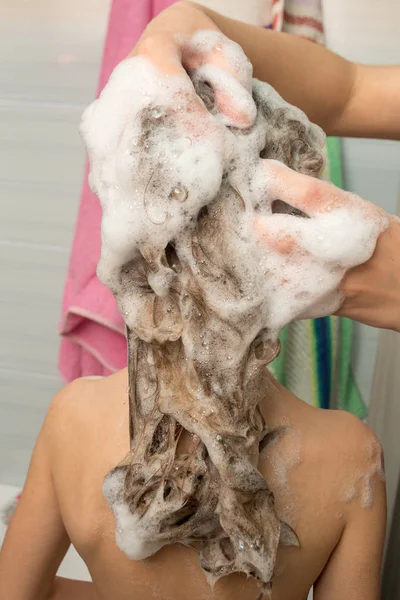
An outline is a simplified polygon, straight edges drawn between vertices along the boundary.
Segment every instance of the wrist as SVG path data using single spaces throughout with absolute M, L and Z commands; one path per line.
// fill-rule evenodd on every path
M 398 253 L 398 248 L 400 237 L 400 219 L 390 216 L 389 225 L 385 231 L 379 236 L 374 253 L 368 261 L 348 271 L 340 287 L 343 297 L 343 302 L 338 314 L 364 323 L 371 326 L 388 329 L 400 332 L 400 261 Z

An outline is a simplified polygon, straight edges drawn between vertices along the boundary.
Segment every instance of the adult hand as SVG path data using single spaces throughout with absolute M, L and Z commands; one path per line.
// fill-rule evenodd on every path
M 158 15 L 148 26 L 138 43 L 129 56 L 142 56 L 148 58 L 162 73 L 170 75 L 182 75 L 189 80 L 189 74 L 194 81 L 205 81 L 212 89 L 213 101 L 222 117 L 224 124 L 241 128 L 247 128 L 252 125 L 256 115 L 256 109 L 251 95 L 252 85 L 252 67 L 240 46 L 223 35 L 215 24 L 201 11 L 190 5 L 183 2 L 172 6 Z M 200 110 L 204 110 L 204 104 L 197 96 L 193 87 L 193 97 Z
M 287 258 L 290 263 L 297 264 L 299 269 L 323 258 L 326 249 L 325 240 L 329 243 L 336 243 L 335 262 L 331 266 L 333 270 L 347 269 L 339 287 L 342 303 L 336 314 L 350 318 L 372 326 L 400 331 L 400 219 L 392 216 L 373 204 L 351 193 L 342 190 L 330 183 L 297 173 L 274 161 L 264 161 L 268 180 L 265 185 L 269 196 L 273 195 L 281 203 L 277 211 L 310 218 L 283 219 L 281 214 L 272 215 L 266 219 L 255 220 L 262 244 L 267 245 L 270 251 Z M 350 211 L 347 219 L 352 219 L 354 224 L 350 232 L 350 241 L 345 229 L 341 231 L 340 224 L 330 217 L 326 221 L 330 228 L 325 231 L 319 230 L 320 238 L 309 245 L 311 221 L 329 213 L 333 216 L 336 211 L 344 208 Z M 358 224 L 363 220 L 370 223 L 370 233 L 365 244 L 356 243 L 355 254 L 350 256 L 348 250 L 348 240 L 354 245 L 354 241 L 362 238 Z M 353 258 L 357 266 L 351 267 L 347 260 Z

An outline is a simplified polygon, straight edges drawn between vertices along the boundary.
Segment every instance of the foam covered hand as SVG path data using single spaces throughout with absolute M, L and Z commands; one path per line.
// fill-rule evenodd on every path
M 211 20 L 197 10 L 194 21 L 191 11 L 186 12 L 182 7 L 171 7 L 152 22 L 130 56 L 144 56 L 165 76 L 180 75 L 190 83 L 200 79 L 208 82 L 209 90 L 216 108 L 224 120 L 224 124 L 240 128 L 247 128 L 253 124 L 256 114 L 256 109 L 251 97 L 252 83 L 252 66 L 240 46 L 223 35 Z M 191 85 L 194 110 L 202 110 L 203 104 Z M 173 32 L 176 28 L 175 22 L 172 32 L 168 30 L 168 17 L 179 20 L 179 35 Z M 198 23 L 199 18 L 204 20 L 203 24 Z M 158 27 L 160 18 L 162 26 Z
M 369 260 L 373 254 L 378 236 L 388 226 L 388 216 L 382 209 L 352 193 L 341 190 L 332 184 L 297 172 L 276 161 L 265 160 L 260 177 L 264 177 L 265 195 L 253 220 L 266 266 L 265 276 L 271 291 L 272 313 L 279 316 L 277 326 L 283 325 L 282 320 L 288 322 L 294 318 L 309 318 L 321 316 L 335 312 L 346 299 L 340 287 L 346 271 Z M 267 204 L 268 210 L 261 209 Z

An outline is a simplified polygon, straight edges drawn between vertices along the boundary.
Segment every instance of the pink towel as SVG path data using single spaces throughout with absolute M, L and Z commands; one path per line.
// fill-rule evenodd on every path
M 59 360 L 60 373 L 67 382 L 79 377 L 93 375 L 107 375 L 126 366 L 126 342 L 124 325 L 112 295 L 107 288 L 100 283 L 96 275 L 96 268 L 100 253 L 100 229 L 101 211 L 99 201 L 88 187 L 86 167 L 79 211 L 64 294 L 60 330 L 62 336 Z M 113 0 L 110 16 L 100 76 L 98 94 L 102 90 L 115 66 L 126 57 L 138 40 L 144 29 L 151 19 L 162 10 L 172 4 L 176 0 Z

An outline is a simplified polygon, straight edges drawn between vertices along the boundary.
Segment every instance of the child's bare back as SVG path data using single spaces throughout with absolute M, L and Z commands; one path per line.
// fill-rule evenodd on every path
M 104 477 L 129 452 L 127 374 L 125 370 L 109 378 L 97 380 L 81 379 L 68 386 L 54 399 L 37 443 L 24 492 L 6 538 L 0 561 L 0 597 L 16 600 L 75 597 L 120 600 L 162 600 L 212 599 L 212 592 L 199 565 L 196 551 L 182 546 L 168 546 L 149 559 L 142 561 L 131 561 L 116 546 L 114 517 L 101 493 Z M 271 378 L 271 386 L 266 390 L 263 412 L 271 434 L 258 467 L 273 491 L 279 516 L 294 528 L 300 541 L 300 548 L 283 547 L 279 549 L 273 582 L 272 600 L 305 600 L 310 587 L 315 583 L 315 600 L 372 600 L 378 597 L 379 576 L 385 525 L 385 497 L 380 446 L 373 433 L 356 418 L 342 412 L 315 409 L 293 396 Z M 94 584 L 54 583 L 55 573 L 70 543 L 74 545 L 89 568 Z M 255 600 L 258 594 L 256 583 L 237 574 L 217 581 L 214 591 L 215 600 Z

